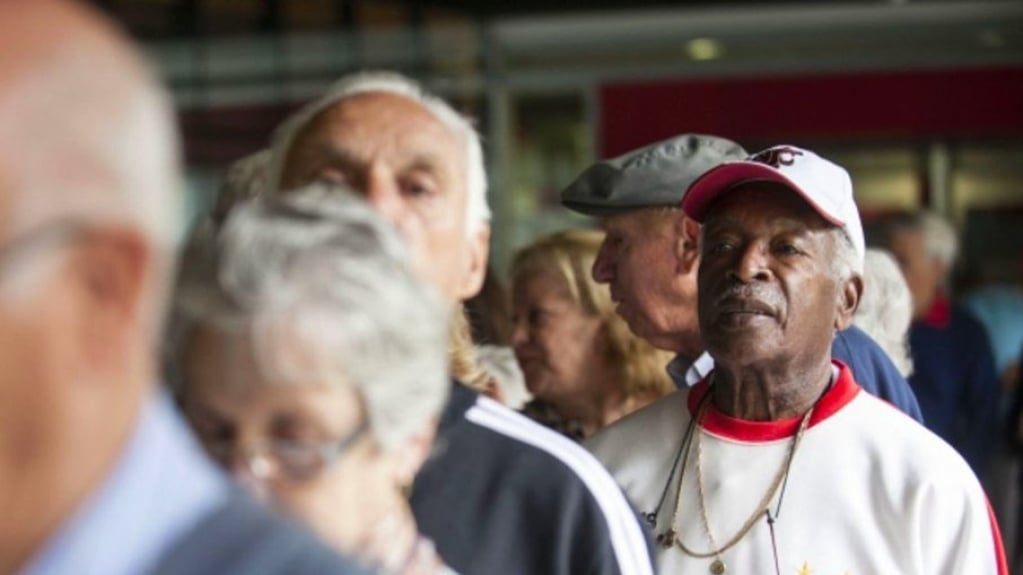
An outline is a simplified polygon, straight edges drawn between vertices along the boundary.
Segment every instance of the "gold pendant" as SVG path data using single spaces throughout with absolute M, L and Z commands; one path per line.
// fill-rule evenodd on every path
M 719 558 L 714 560 L 710 566 L 710 572 L 714 575 L 723 575 L 726 571 L 726 566 L 724 562 Z

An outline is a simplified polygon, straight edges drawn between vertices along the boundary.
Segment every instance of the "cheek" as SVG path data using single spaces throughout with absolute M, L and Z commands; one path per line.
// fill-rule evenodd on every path
M 314 481 L 294 485 L 284 484 L 271 488 L 276 502 L 289 513 L 308 525 L 327 542 L 347 550 L 356 551 L 364 535 L 374 523 L 373 513 L 382 492 L 388 484 L 381 475 L 379 465 L 365 459 L 355 462 L 340 462 Z

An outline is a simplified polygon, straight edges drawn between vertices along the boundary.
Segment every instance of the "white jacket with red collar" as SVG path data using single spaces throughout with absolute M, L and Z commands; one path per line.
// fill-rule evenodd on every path
M 774 541 L 766 517 L 762 515 L 737 545 L 720 554 L 730 574 L 830 575 L 950 575 L 1007 574 L 1000 536 L 981 486 L 962 458 L 949 445 L 901 412 L 859 389 L 847 367 L 837 361 L 835 383 L 818 402 L 792 463 L 784 489 L 774 496 L 769 510 L 775 515 Z M 711 532 L 719 547 L 731 539 L 751 516 L 786 459 L 800 419 L 775 422 L 753 422 L 730 418 L 709 403 L 699 424 L 699 448 L 695 437 L 682 475 L 681 510 L 674 528 L 688 548 L 701 553 L 713 549 L 700 511 L 696 466 L 700 451 L 707 516 Z M 689 390 L 678 391 L 602 430 L 587 443 L 643 513 L 656 513 L 654 533 L 663 534 L 671 526 L 677 500 L 681 463 L 675 464 L 686 429 L 708 389 L 707 379 Z M 674 544 L 657 548 L 659 573 L 708 573 L 714 558 L 694 558 Z

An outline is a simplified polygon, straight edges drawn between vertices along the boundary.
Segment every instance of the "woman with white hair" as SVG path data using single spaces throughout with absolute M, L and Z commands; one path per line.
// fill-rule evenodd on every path
M 445 350 L 448 309 L 433 292 L 419 284 L 407 267 L 401 242 L 367 205 L 345 191 L 317 184 L 286 198 L 236 205 L 220 229 L 208 228 L 197 235 L 186 256 L 178 287 L 173 348 L 182 407 L 208 452 L 254 493 L 307 523 L 324 541 L 385 573 L 448 573 L 428 540 L 420 536 L 404 494 L 430 450 L 439 413 L 449 388 Z
M 908 285 L 896 261 L 888 251 L 878 248 L 869 248 L 865 250 L 864 263 L 864 291 L 854 317 L 854 324 L 871 336 L 888 355 L 903 377 L 908 377 L 912 371 L 912 362 L 909 352 L 907 335 L 913 312 L 913 304 Z
M 914 359 L 914 374 L 908 379 L 918 399 L 927 426 L 959 451 L 980 478 L 986 478 L 998 434 L 1000 389 L 989 341 L 982 325 L 966 307 L 954 301 L 947 288 L 959 249 L 956 231 L 949 221 L 934 213 L 924 211 L 898 216 L 885 223 L 881 233 L 886 245 L 900 265 L 912 295 L 914 314 L 909 333 L 910 349 Z

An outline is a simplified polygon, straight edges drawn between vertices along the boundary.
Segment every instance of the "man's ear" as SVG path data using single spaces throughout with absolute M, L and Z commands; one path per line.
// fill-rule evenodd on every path
M 699 244 L 700 224 L 679 211 L 680 215 L 675 222 L 675 252 L 677 263 L 677 271 L 681 274 L 687 274 L 695 271 L 699 261 Z
M 468 252 L 466 256 L 465 267 L 458 293 L 459 300 L 464 301 L 476 295 L 481 290 L 486 274 L 489 251 L 490 227 L 489 223 L 482 223 L 476 232 L 474 232 L 468 240 Z
M 79 287 L 77 292 L 81 298 L 83 314 L 79 324 L 82 347 L 101 369 L 123 359 L 124 351 L 132 339 L 140 337 L 140 332 L 146 319 L 145 299 L 154 256 L 145 239 L 133 230 L 101 230 L 91 232 L 76 252 L 72 264 Z
M 836 331 L 840 331 L 849 327 L 853 322 L 853 318 L 858 307 L 863 290 L 863 282 L 862 277 L 858 274 L 854 274 L 844 281 L 838 296 L 835 324 Z

